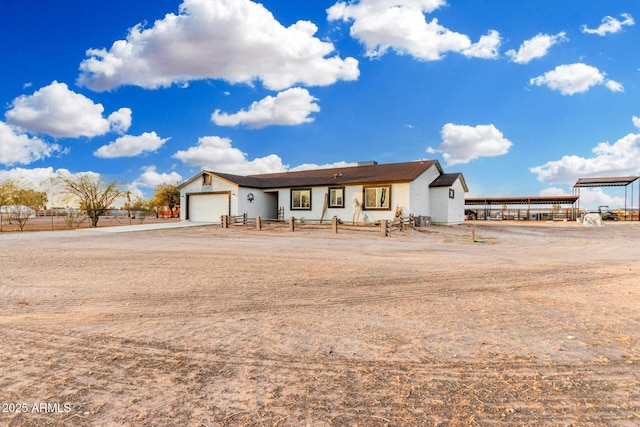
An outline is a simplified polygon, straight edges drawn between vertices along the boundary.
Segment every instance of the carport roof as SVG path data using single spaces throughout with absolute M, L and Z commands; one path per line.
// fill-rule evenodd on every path
M 552 205 L 556 204 L 565 205 L 570 205 L 575 203 L 579 198 L 579 196 L 571 196 L 566 195 L 562 196 L 534 196 L 512 197 L 498 197 L 476 198 L 465 198 L 465 205 L 469 206 L 474 205 L 478 206 L 491 205 Z
M 579 178 L 573 188 L 586 187 L 600 187 L 623 186 L 627 186 L 635 181 L 640 178 L 639 176 L 628 176 L 624 177 L 614 177 L 592 178 Z

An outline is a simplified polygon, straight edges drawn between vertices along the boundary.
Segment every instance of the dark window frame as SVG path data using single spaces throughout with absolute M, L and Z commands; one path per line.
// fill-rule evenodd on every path
M 375 211 L 373 210 L 382 211 L 388 211 L 392 210 L 392 205 L 391 201 L 392 195 L 392 188 L 391 183 L 387 185 L 372 185 L 363 187 L 362 204 L 362 209 L 366 210 Z M 389 206 L 377 207 L 367 207 L 367 200 L 366 196 L 367 190 L 378 189 L 378 188 L 383 189 L 387 189 L 386 204 Z
M 344 186 L 342 187 L 329 187 L 328 192 L 328 207 L 331 208 L 344 208 L 345 206 L 345 188 Z M 331 194 L 333 190 L 341 190 L 342 192 L 342 203 L 340 204 L 332 204 L 332 199 Z
M 451 199 L 455 199 L 455 189 L 453 188 L 449 188 L 449 198 Z
M 290 209 L 293 210 L 305 210 L 307 211 L 312 209 L 312 188 L 294 188 L 290 189 Z M 294 192 L 302 192 L 304 191 L 308 191 L 309 193 L 309 206 L 307 207 L 298 207 L 294 206 Z

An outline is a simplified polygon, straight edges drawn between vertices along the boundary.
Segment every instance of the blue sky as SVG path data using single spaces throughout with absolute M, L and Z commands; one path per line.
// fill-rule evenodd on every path
M 640 175 L 640 33 L 635 21 L 640 15 L 640 3 L 608 0 L 524 1 L 500 0 L 394 0 L 324 1 L 270 0 L 259 3 L 246 0 L 95 0 L 91 1 L 3 0 L 0 4 L 0 55 L 2 62 L 0 133 L 0 180 L 15 179 L 39 189 L 50 189 L 49 178 L 57 173 L 96 173 L 148 198 L 159 183 L 184 181 L 203 169 L 240 174 L 276 172 L 314 167 L 339 166 L 372 159 L 384 163 L 437 158 L 447 172 L 463 172 L 470 189 L 467 197 L 569 194 L 578 177 Z M 624 205 L 624 189 L 582 191 L 583 205 L 606 203 L 616 207 Z

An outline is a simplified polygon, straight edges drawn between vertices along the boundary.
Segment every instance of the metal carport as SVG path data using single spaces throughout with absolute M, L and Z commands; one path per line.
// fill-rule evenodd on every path
M 556 219 L 560 217 L 563 219 L 575 220 L 577 216 L 576 210 L 572 207 L 580 197 L 576 195 L 566 195 L 562 196 L 533 196 L 511 197 L 499 197 L 465 198 L 465 209 L 468 207 L 478 207 L 482 206 L 484 211 L 484 219 L 490 219 L 492 210 L 508 211 L 515 210 L 517 213 L 513 219 L 532 219 L 532 205 L 537 206 L 546 205 L 552 207 L 542 215 L 543 209 L 538 209 L 534 208 L 536 219 L 541 219 L 545 218 Z M 523 206 L 526 205 L 526 216 L 522 217 L 519 209 L 510 209 L 509 206 Z M 564 213 L 555 214 L 553 206 L 568 206 L 572 208 L 566 208 Z
M 624 207 L 625 215 L 626 220 L 627 206 L 627 187 L 631 184 L 631 209 L 633 209 L 633 183 L 640 178 L 640 176 L 628 176 L 624 177 L 615 177 L 593 178 L 579 178 L 573 188 L 574 195 L 580 195 L 580 188 L 599 187 L 616 187 L 625 186 L 625 205 Z M 638 212 L 638 220 L 640 220 L 640 185 L 639 190 L 638 199 L 639 203 Z M 579 201 L 578 203 L 578 210 L 579 208 Z M 631 217 L 633 218 L 633 211 Z

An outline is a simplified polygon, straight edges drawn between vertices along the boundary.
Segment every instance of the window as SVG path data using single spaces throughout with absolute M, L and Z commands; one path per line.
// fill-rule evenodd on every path
M 212 185 L 212 179 L 211 175 L 205 173 L 205 174 L 202 175 L 202 185 L 204 186 L 208 186 Z
M 363 198 L 364 200 L 364 204 L 363 208 L 372 210 L 375 209 L 390 210 L 391 186 L 384 186 L 382 187 L 365 187 L 363 190 L 364 194 Z
M 311 210 L 311 189 L 291 189 L 291 210 Z
M 455 190 L 453 188 L 449 188 L 449 198 L 454 199 L 455 197 Z
M 339 188 L 329 188 L 329 207 L 334 208 L 344 208 L 344 186 Z

